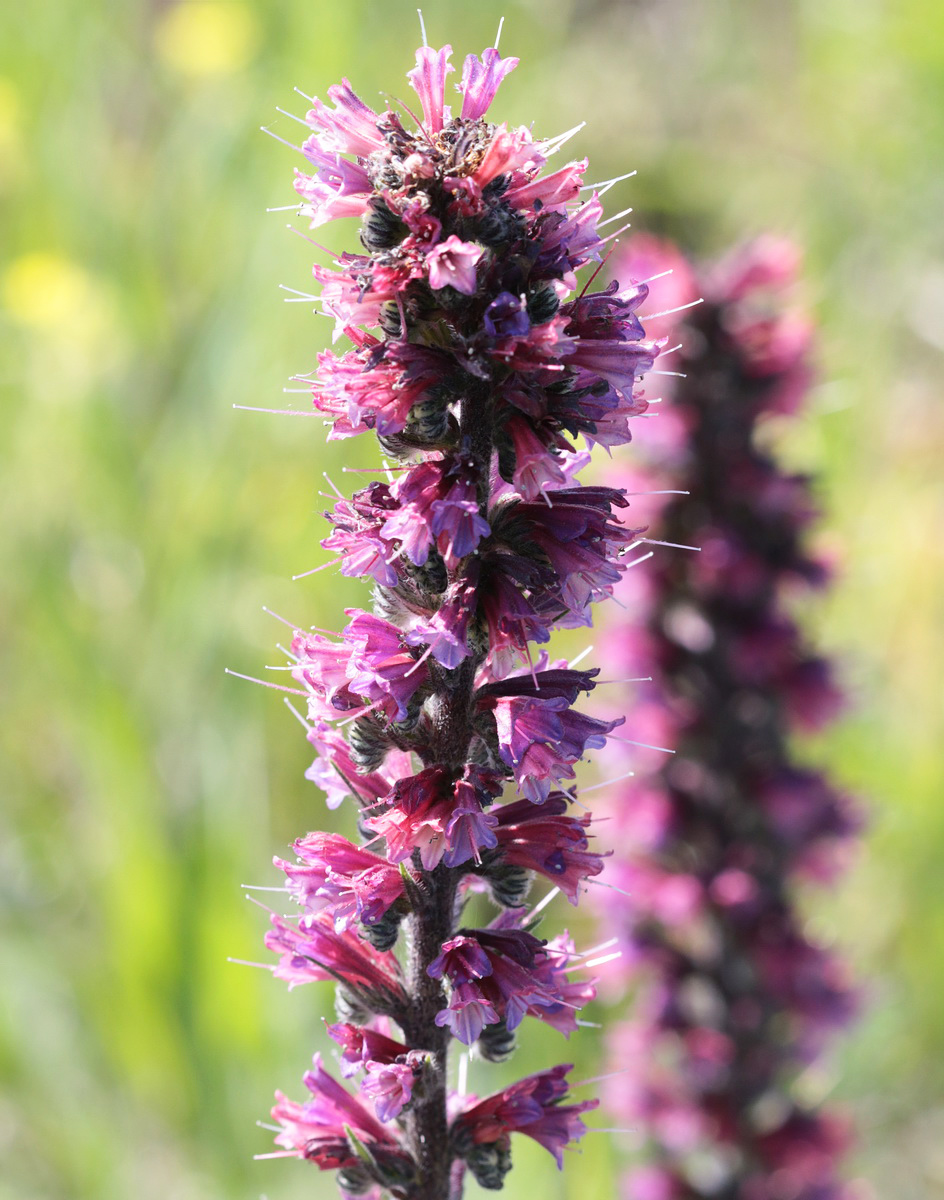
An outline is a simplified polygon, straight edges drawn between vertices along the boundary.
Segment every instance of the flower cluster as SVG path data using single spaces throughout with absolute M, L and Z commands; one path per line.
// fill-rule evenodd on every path
M 346 80 L 312 103 L 296 191 L 313 228 L 339 217 L 359 217 L 362 250 L 314 267 L 323 306 L 350 347 L 323 351 L 310 387 L 335 440 L 373 431 L 387 459 L 386 475 L 334 504 L 324 545 L 344 574 L 373 582 L 374 610 L 351 609 L 339 635 L 295 628 L 288 664 L 317 756 L 308 774 L 335 808 L 347 799 L 358 809 L 359 845 L 338 834 L 309 834 L 294 843 L 294 861 L 274 860 L 300 910 L 294 919 L 273 912 L 266 945 L 279 956 L 274 972 L 291 986 L 330 978 L 338 984 L 338 1022 L 327 1031 L 341 1049 L 341 1075 L 359 1081 L 360 1096 L 348 1092 L 315 1060 L 304 1105 L 277 1099 L 280 1150 L 336 1170 L 344 1194 L 389 1194 L 409 1200 L 457 1200 L 467 1169 L 485 1187 L 498 1188 L 511 1164 L 509 1135 L 520 1130 L 547 1148 L 555 1158 L 586 1130 L 580 1116 L 597 1102 L 565 1103 L 568 1066 L 542 1072 L 484 1100 L 447 1094 L 447 1055 L 453 1038 L 493 1061 L 512 1053 L 516 1028 L 529 1016 L 569 1035 L 595 990 L 567 933 L 544 940 L 526 903 L 530 882 L 540 876 L 576 903 L 583 884 L 603 869 L 586 810 L 574 813 L 576 765 L 622 721 L 601 720 L 574 707 L 598 675 L 531 651 L 557 628 L 591 623 L 591 608 L 619 585 L 636 532 L 625 524 L 625 492 L 577 482 L 590 454 L 576 440 L 612 447 L 629 441 L 629 420 L 647 408 L 638 385 L 662 347 L 646 338 L 638 315 L 646 285 L 576 293 L 578 270 L 603 258 L 600 197 L 583 183 L 585 160 L 545 170 L 568 136 L 548 140 L 485 118 L 500 82 L 518 63 L 492 48 L 466 59 L 454 107 L 446 103 L 451 50 L 422 47 L 409 77 L 423 114 L 411 121 L 366 107 Z M 466 894 L 485 891 L 498 913 L 481 927 L 459 926 Z
M 857 821 L 848 800 L 816 772 L 796 765 L 787 742 L 793 729 L 817 729 L 836 709 L 840 698 L 825 661 L 809 653 L 789 611 L 789 595 L 828 580 L 828 565 L 808 551 L 805 536 L 813 515 L 808 479 L 781 469 L 757 437 L 767 415 L 795 412 L 809 378 L 810 322 L 788 306 L 797 263 L 791 247 L 771 238 L 747 245 L 697 281 L 674 248 L 643 239 L 632 242 L 622 265 L 630 275 L 672 270 L 657 308 L 687 304 L 700 290 L 707 299 L 671 332 L 682 343 L 671 413 L 661 414 L 643 486 L 657 493 L 651 503 L 658 539 L 695 550 L 667 550 L 620 592 L 631 621 L 613 630 L 606 654 L 633 675 L 653 676 L 631 709 L 634 730 L 675 755 L 648 754 L 647 767 L 613 796 L 612 814 L 623 853 L 607 876 L 632 897 L 622 908 L 610 898 L 604 927 L 620 935 L 640 986 L 637 1013 L 613 1033 L 612 1054 L 629 1069 L 609 1086 L 609 1101 L 648 1141 L 653 1161 L 630 1176 L 625 1194 L 633 1200 L 837 1200 L 847 1194 L 835 1170 L 846 1136 L 835 1115 L 806 1107 L 793 1084 L 795 1076 L 820 1050 L 827 1034 L 849 1020 L 854 1004 L 844 968 L 828 949 L 812 941 L 794 900 L 798 881 L 831 879 Z

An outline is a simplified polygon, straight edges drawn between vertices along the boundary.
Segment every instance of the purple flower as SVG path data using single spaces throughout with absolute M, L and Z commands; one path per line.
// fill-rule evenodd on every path
M 492 703 L 502 760 L 512 767 L 519 789 L 528 800 L 540 805 L 562 780 L 575 778 L 573 766 L 588 749 L 601 748 L 606 744 L 606 735 L 623 723 L 623 717 L 609 722 L 585 716 L 571 709 L 565 697 L 543 700 L 525 696 L 502 696 Z
M 409 1053 L 408 1047 L 369 1027 L 354 1025 L 348 1021 L 326 1026 L 326 1032 L 342 1049 L 340 1064 L 341 1074 L 346 1078 L 353 1076 L 369 1062 L 384 1064 L 392 1063 Z
M 495 833 L 499 855 L 502 862 L 536 872 L 546 877 L 562 890 L 575 906 L 578 901 L 578 890 L 581 882 L 600 873 L 603 868 L 603 855 L 590 850 L 586 831 L 591 823 L 590 815 L 576 818 L 567 815 L 567 798 L 557 793 L 552 795 L 538 808 L 527 799 L 503 806 L 498 813 Z
M 453 1122 L 452 1131 L 468 1158 L 474 1154 L 475 1147 L 506 1141 L 511 1132 L 520 1132 L 530 1136 L 550 1152 L 561 1170 L 563 1166 L 563 1150 L 570 1144 L 580 1139 L 586 1131 L 580 1115 L 597 1107 L 599 1101 L 593 1100 L 567 1105 L 560 1103 L 566 1096 L 567 1088 L 565 1076 L 573 1067 L 564 1065 L 526 1078 L 481 1101 L 473 1099 Z
M 362 1092 L 372 1100 L 378 1119 L 385 1123 L 399 1116 L 405 1106 L 410 1102 L 415 1078 L 414 1068 L 406 1063 L 383 1063 L 369 1060 L 366 1064 L 366 1074 L 361 1086 Z
M 493 338 L 528 337 L 531 326 L 523 299 L 506 291 L 500 293 L 489 305 L 484 314 L 483 321 L 486 332 Z

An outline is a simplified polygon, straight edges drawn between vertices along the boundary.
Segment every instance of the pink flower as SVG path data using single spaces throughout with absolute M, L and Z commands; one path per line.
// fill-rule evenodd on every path
M 477 287 L 476 266 L 485 253 L 483 248 L 472 243 L 464 242 L 453 234 L 429 251 L 427 259 L 430 286 L 435 289 L 449 286 L 466 295 L 474 295 Z
M 418 49 L 416 53 L 416 66 L 407 73 L 410 84 L 420 98 L 423 110 L 425 127 L 430 134 L 437 134 L 443 127 L 444 111 L 444 93 L 446 76 L 455 69 L 448 61 L 452 52 L 452 47 L 448 45 L 437 51 L 425 46 Z
M 469 54 L 465 59 L 462 79 L 459 89 L 463 94 L 463 103 L 460 116 L 464 120 L 475 120 L 483 116 L 491 104 L 502 81 L 519 63 L 519 59 L 510 57 L 502 60 L 496 48 L 488 48 L 483 53 L 481 61 L 476 55 Z

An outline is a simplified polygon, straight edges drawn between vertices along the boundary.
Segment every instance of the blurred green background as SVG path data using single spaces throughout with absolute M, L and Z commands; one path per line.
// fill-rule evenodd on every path
M 325 447 L 321 422 L 234 411 L 230 405 L 305 406 L 281 390 L 291 372 L 311 369 L 329 326 L 302 304 L 283 305 L 278 283 L 305 289 L 312 253 L 267 206 L 291 203 L 292 153 L 258 132 L 261 123 L 294 142 L 300 129 L 273 111 L 348 75 L 369 103 L 382 91 L 404 96 L 418 31 L 413 5 L 375 0 L 196 3 L 53 0 L 3 6 L 0 25 L 0 385 L 3 398 L 0 568 L 2 796 L 0 823 L 0 1200 L 223 1200 L 334 1195 L 332 1179 L 299 1162 L 252 1162 L 271 1136 L 254 1128 L 277 1085 L 296 1097 L 331 989 L 287 991 L 264 973 L 226 963 L 226 955 L 257 958 L 265 916 L 240 897 L 240 882 L 270 883 L 269 856 L 324 819 L 320 794 L 302 778 L 309 750 L 276 695 L 223 676 L 224 665 L 258 674 L 281 630 L 260 606 L 327 626 L 365 594 L 361 586 L 321 574 L 293 585 L 288 577 L 322 562 L 321 472 L 371 455 L 369 446 Z M 846 946 L 870 995 L 867 1017 L 809 1085 L 851 1106 L 860 1139 L 850 1170 L 871 1198 L 944 1198 L 944 900 L 939 862 L 944 843 L 944 553 L 944 412 L 937 389 L 944 341 L 944 8 L 935 0 L 482 0 L 475 6 L 425 0 L 431 42 L 480 52 L 504 14 L 503 50 L 523 59 L 500 95 L 500 115 L 550 134 L 587 120 L 571 149 L 592 156 L 591 180 L 640 171 L 608 195 L 610 212 L 633 204 L 639 228 L 663 229 L 705 254 L 767 228 L 794 236 L 807 248 L 808 294 L 820 327 L 820 381 L 807 416 L 783 435 L 789 460 L 822 472 L 823 534 L 845 562 L 834 596 L 811 615 L 818 639 L 838 654 L 855 706 L 839 730 L 806 751 L 870 801 L 873 828 L 842 889 L 811 906 L 814 925 Z M 616 1150 L 598 1133 L 562 1177 L 534 1146 L 520 1147 L 507 1195 L 611 1197 Z M 563 1054 L 529 1034 L 517 1070 Z M 566 1052 L 594 1063 L 593 1034 Z M 352 234 L 342 227 L 323 234 L 340 247 Z

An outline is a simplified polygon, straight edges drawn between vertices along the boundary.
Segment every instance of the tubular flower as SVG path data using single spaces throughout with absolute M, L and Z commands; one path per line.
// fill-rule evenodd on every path
M 359 843 L 339 833 L 311 833 L 293 842 L 294 859 L 275 859 L 299 916 L 272 915 L 265 945 L 278 957 L 272 972 L 291 986 L 330 979 L 338 984 L 338 1021 L 329 1027 L 345 1078 L 360 1078 L 360 1099 L 341 1089 L 316 1061 L 305 1105 L 278 1098 L 279 1146 L 337 1172 L 342 1194 L 414 1200 L 458 1200 L 466 1170 L 486 1187 L 498 1187 L 511 1164 L 509 1134 L 519 1130 L 541 1143 L 561 1166 L 563 1149 L 585 1133 L 580 1115 L 595 1103 L 564 1104 L 566 1067 L 540 1073 L 487 1100 L 447 1104 L 446 1061 L 454 1038 L 491 1062 L 507 1057 L 526 1015 L 571 1035 L 596 983 L 574 973 L 584 961 L 566 934 L 541 940 L 532 933 L 527 897 L 532 878 L 550 882 L 574 903 L 601 869 L 606 851 L 590 849 L 590 816 L 572 813 L 578 764 L 622 722 L 574 710 L 578 697 L 593 690 L 595 675 L 531 653 L 557 629 L 590 623 L 592 605 L 613 595 L 640 530 L 628 526 L 624 491 L 579 483 L 591 446 L 629 443 L 629 421 L 647 408 L 642 383 L 663 345 L 647 337 L 638 315 L 647 286 L 579 291 L 578 271 L 603 259 L 602 204 L 584 181 L 586 159 L 545 168 L 566 141 L 491 121 L 488 114 L 502 80 L 518 63 L 492 48 L 464 60 L 455 104 L 445 92 L 452 50 L 422 47 L 408 76 L 422 115 L 411 120 L 366 106 L 346 80 L 312 103 L 296 190 L 313 227 L 340 217 L 359 217 L 361 246 L 312 269 L 337 343 L 303 379 L 336 440 L 373 433 L 382 448 L 387 475 L 332 503 L 324 545 L 344 575 L 373 583 L 373 612 L 351 607 L 341 634 L 295 628 L 285 669 L 308 708 L 299 714 L 317 758 L 306 773 L 333 807 L 354 802 Z M 458 928 L 466 892 L 486 889 L 501 911 L 481 928 Z M 394 953 L 401 925 L 409 932 L 403 954 Z
M 661 553 L 645 577 L 634 575 L 619 591 L 633 624 L 610 631 L 606 655 L 629 675 L 653 676 L 630 711 L 630 721 L 652 741 L 676 749 L 674 757 L 641 756 L 650 768 L 622 787 L 610 809 L 623 853 L 611 876 L 633 899 L 621 907 L 618 893 L 608 898 L 603 927 L 622 940 L 641 997 L 633 1021 L 614 1030 L 611 1053 L 629 1068 L 609 1087 L 611 1105 L 646 1138 L 655 1160 L 628 1178 L 625 1194 L 633 1200 L 783 1197 L 793 1200 L 839 1200 L 850 1195 L 836 1170 L 847 1136 L 833 1114 L 808 1108 L 791 1083 L 797 1071 L 818 1054 L 829 1033 L 849 1022 L 856 1006 L 845 970 L 834 954 L 810 940 L 794 891 L 799 880 L 831 878 L 858 823 L 849 803 L 819 773 L 794 765 L 787 739 L 791 728 L 818 727 L 840 702 L 826 663 L 808 651 L 788 608 L 788 597 L 800 587 L 821 587 L 829 573 L 805 542 L 814 513 L 808 480 L 781 469 L 756 436 L 766 414 L 795 412 L 809 378 L 810 324 L 788 301 L 797 261 L 794 249 L 767 238 L 741 249 L 705 274 L 700 283 L 675 249 L 644 239 L 631 245 L 623 265 L 630 276 L 674 268 L 656 308 L 686 306 L 700 288 L 707 299 L 671 332 L 682 344 L 671 418 L 654 436 L 648 474 L 637 482 L 658 492 L 651 519 L 660 540 L 701 550 Z

